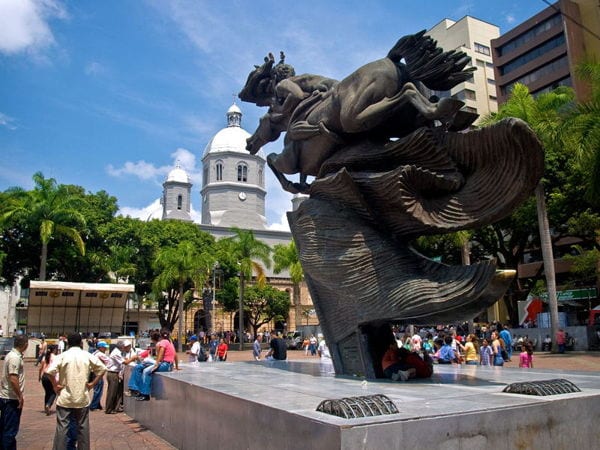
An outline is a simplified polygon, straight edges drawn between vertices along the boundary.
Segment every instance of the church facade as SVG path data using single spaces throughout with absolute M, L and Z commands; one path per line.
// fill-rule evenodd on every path
M 241 127 L 243 111 L 234 103 L 226 113 L 226 126 L 215 134 L 205 148 L 202 156 L 203 172 L 201 191 L 201 222 L 198 227 L 212 235 L 217 239 L 232 236 L 231 227 L 252 230 L 256 238 L 272 248 L 277 244 L 289 244 L 292 239 L 291 232 L 268 230 L 265 212 L 265 203 L 267 192 L 265 184 L 266 157 L 261 149 L 253 156 L 246 149 L 246 139 L 251 135 Z M 177 167 L 169 173 L 163 187 L 163 219 L 191 220 L 190 211 L 190 194 L 192 186 L 186 173 L 181 168 Z M 190 309 L 186 314 L 185 329 L 196 331 L 203 328 L 207 331 L 233 331 L 237 326 L 237 319 L 234 314 L 225 313 L 217 303 L 214 307 L 208 301 L 207 308 L 201 307 Z M 306 285 L 302 283 L 300 290 L 300 303 L 291 306 L 287 321 L 283 324 L 270 324 L 267 329 L 283 328 L 287 331 L 294 331 L 304 325 L 316 326 L 318 323 Z M 287 272 L 276 274 L 270 269 L 266 269 L 268 283 L 279 289 L 288 291 L 292 300 L 293 286 Z M 301 199 L 296 197 L 293 202 L 295 208 Z

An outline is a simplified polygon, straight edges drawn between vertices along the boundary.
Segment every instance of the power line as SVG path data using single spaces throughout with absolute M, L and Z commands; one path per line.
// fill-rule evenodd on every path
M 564 17 L 572 22 L 577 26 L 586 31 L 594 37 L 600 41 L 600 35 L 597 34 L 578 21 L 574 18 L 564 12 L 557 6 L 560 2 L 556 2 L 555 4 L 551 4 L 548 0 L 541 0 L 545 3 L 559 13 Z

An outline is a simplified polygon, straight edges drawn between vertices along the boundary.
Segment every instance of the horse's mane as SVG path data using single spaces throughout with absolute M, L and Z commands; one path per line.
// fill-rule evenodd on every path
M 389 52 L 387 57 L 397 64 L 402 65 L 404 70 L 412 80 L 419 81 L 429 88 L 436 90 L 448 90 L 460 83 L 465 81 L 472 77 L 472 72 L 477 69 L 473 67 L 464 69 L 466 65 L 470 62 L 470 58 L 466 53 L 454 50 L 446 52 L 441 48 L 437 46 L 437 41 L 425 34 L 425 29 L 418 33 L 402 37 Z

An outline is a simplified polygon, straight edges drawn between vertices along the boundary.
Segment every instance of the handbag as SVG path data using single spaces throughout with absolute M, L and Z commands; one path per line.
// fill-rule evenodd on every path
M 508 361 L 509 358 L 508 355 L 507 351 L 504 349 L 502 349 L 501 352 L 501 357 L 502 357 L 504 361 Z

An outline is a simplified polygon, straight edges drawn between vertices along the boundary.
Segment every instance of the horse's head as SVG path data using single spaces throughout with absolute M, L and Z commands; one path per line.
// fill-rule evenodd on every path
M 258 127 L 252 135 L 247 140 L 246 150 L 255 155 L 265 144 L 277 140 L 284 128 L 271 121 L 272 115 L 269 112 L 260 119 Z

